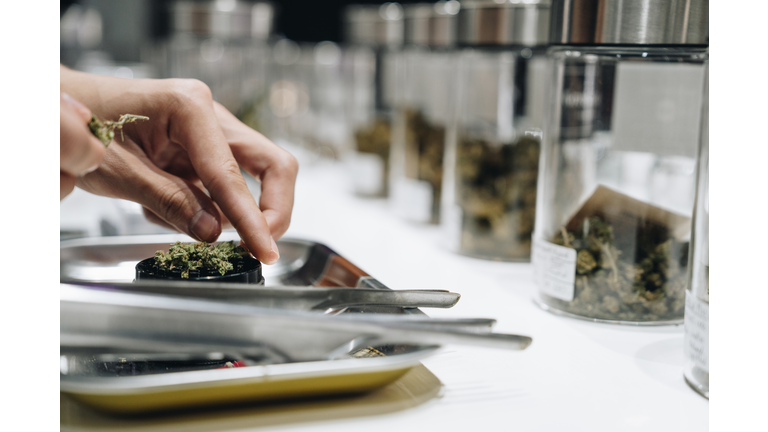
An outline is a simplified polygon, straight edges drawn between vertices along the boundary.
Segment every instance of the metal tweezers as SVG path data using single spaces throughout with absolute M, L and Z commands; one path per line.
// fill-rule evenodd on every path
M 508 334 L 491 333 L 495 319 L 436 319 L 415 315 L 365 314 L 326 315 L 316 311 L 329 305 L 357 304 L 361 300 L 347 297 L 349 289 L 321 289 L 325 295 L 313 299 L 308 310 L 296 310 L 301 308 L 270 308 L 226 301 L 165 295 L 115 291 L 103 286 L 99 288 L 60 284 L 60 348 L 62 354 L 86 354 L 127 352 L 142 353 L 197 353 L 218 352 L 247 357 L 263 357 L 267 355 L 280 361 L 314 361 L 344 358 L 350 351 L 368 346 L 407 344 L 431 346 L 447 344 L 463 344 L 517 350 L 525 349 L 532 341 L 531 337 Z M 388 301 L 397 298 L 398 291 L 376 291 L 391 296 Z M 418 296 L 423 291 L 415 291 L 405 296 Z M 275 295 L 271 301 L 279 302 L 282 297 Z M 318 290 L 318 288 L 294 288 L 298 290 Z M 259 288 L 267 292 L 273 288 Z

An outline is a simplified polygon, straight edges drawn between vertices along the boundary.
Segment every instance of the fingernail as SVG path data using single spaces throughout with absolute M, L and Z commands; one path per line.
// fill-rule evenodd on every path
M 192 233 L 198 240 L 203 241 L 217 237 L 219 229 L 219 224 L 215 217 L 201 209 L 193 218 L 190 229 Z
M 275 264 L 279 259 L 279 252 L 275 241 L 274 238 L 270 237 L 271 243 L 271 250 L 269 254 L 268 255 L 267 260 L 263 261 L 267 264 Z
M 62 92 L 62 96 L 67 102 L 69 104 L 75 109 L 79 111 L 89 117 L 91 114 L 89 109 L 83 104 L 66 93 Z

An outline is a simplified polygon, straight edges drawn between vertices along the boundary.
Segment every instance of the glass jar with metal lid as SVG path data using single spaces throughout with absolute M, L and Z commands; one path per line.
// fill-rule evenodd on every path
M 536 202 L 536 184 L 539 162 L 540 136 L 545 98 L 546 60 L 544 54 L 548 38 L 549 0 L 524 2 L 508 2 L 484 1 L 462 2 L 458 17 L 458 42 L 461 46 L 455 128 L 450 131 L 445 155 L 442 211 L 442 222 L 451 248 L 459 253 L 479 258 L 509 261 L 529 261 Z
M 170 9 L 172 32 L 167 43 L 168 75 L 174 78 L 192 78 L 201 80 L 210 87 L 214 98 L 232 112 L 237 113 L 251 126 L 260 129 L 263 121 L 259 121 L 256 112 L 257 104 L 265 99 L 269 51 L 268 40 L 273 29 L 274 8 L 269 2 L 227 1 L 174 1 Z
M 701 144 L 698 158 L 696 196 L 694 207 L 693 230 L 691 237 L 688 284 L 686 293 L 684 350 L 686 362 L 684 372 L 685 379 L 692 388 L 709 399 L 709 234 L 709 158 L 708 135 L 708 92 L 709 82 L 707 68 L 705 79 L 701 128 Z
M 398 3 L 385 3 L 381 5 L 350 5 L 345 9 L 346 41 L 343 60 L 348 83 L 346 110 L 347 124 L 350 128 L 351 150 L 347 156 L 353 187 L 356 194 L 364 196 L 384 197 L 388 195 L 390 156 L 393 122 L 392 110 L 397 96 L 396 76 L 397 54 L 403 42 L 403 17 L 402 6 Z
M 559 314 L 597 321 L 644 325 L 680 323 L 683 317 L 694 186 L 695 158 L 698 144 L 708 27 L 707 0 L 639 2 L 623 0 L 608 2 L 581 2 L 565 0 L 552 2 L 552 32 L 548 54 L 553 63 L 551 110 L 544 132 L 534 240 L 533 262 L 540 306 Z
M 454 97 L 456 93 L 456 70 L 457 60 L 455 51 L 457 16 L 460 6 L 458 0 L 404 5 L 405 44 L 400 56 L 399 78 L 402 88 L 402 97 L 398 100 L 397 113 L 397 126 L 393 142 L 391 177 L 392 200 L 397 213 L 408 220 L 424 223 L 439 223 L 446 134 L 447 127 L 453 117 Z

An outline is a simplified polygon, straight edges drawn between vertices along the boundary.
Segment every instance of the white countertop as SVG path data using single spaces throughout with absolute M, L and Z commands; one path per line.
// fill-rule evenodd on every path
M 427 370 L 419 370 L 374 395 L 257 407 L 245 407 L 141 419 L 116 419 L 99 415 L 62 398 L 62 430 L 238 431 L 243 430 L 319 431 L 406 430 L 465 431 L 480 427 L 490 430 L 593 431 L 708 431 L 709 402 L 687 386 L 683 378 L 683 326 L 635 327 L 599 324 L 556 316 L 537 307 L 532 300 L 534 292 L 531 265 L 483 261 L 454 254 L 444 249 L 439 227 L 404 222 L 396 217 L 384 199 L 364 199 L 353 196 L 341 164 L 323 161 L 302 164 L 298 179 L 293 220 L 286 237 L 301 237 L 324 243 L 391 288 L 447 289 L 462 294 L 460 302 L 450 310 L 424 309 L 431 317 L 480 317 L 497 319 L 496 331 L 532 336 L 533 343 L 526 351 L 507 351 L 450 345 L 422 362 Z M 77 206 L 62 202 L 62 229 L 73 220 L 70 209 L 76 208 L 83 220 L 88 220 L 88 196 L 76 195 Z

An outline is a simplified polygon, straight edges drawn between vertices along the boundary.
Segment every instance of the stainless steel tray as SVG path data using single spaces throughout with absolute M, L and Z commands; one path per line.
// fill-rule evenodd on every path
M 84 238 L 60 242 L 60 280 L 65 283 L 131 283 L 135 276 L 135 266 L 140 260 L 153 256 L 157 250 L 165 250 L 175 241 L 194 242 L 192 238 L 180 234 L 152 235 Z M 275 286 L 356 287 L 372 289 L 389 290 L 386 286 L 323 244 L 299 239 L 282 239 L 277 242 L 281 257 L 275 265 L 262 267 L 266 287 Z M 380 306 L 361 306 L 343 310 L 353 312 L 408 314 L 424 315 L 418 308 L 404 308 Z M 219 241 L 240 240 L 235 231 L 225 231 L 220 237 Z
M 62 353 L 60 390 L 75 399 L 108 412 L 134 413 L 238 402 L 282 399 L 325 394 L 340 394 L 367 391 L 389 384 L 418 364 L 420 359 L 434 351 L 435 345 L 386 345 L 351 351 L 346 359 L 289 363 L 243 361 L 234 363 L 245 367 L 149 374 L 141 376 L 118 376 L 93 365 L 112 366 L 146 360 L 162 360 L 162 355 L 108 353 L 84 356 L 76 353 Z M 195 241 L 185 235 L 163 235 L 89 238 L 61 241 L 60 246 L 60 278 L 62 282 L 76 284 L 129 283 L 134 280 L 136 263 L 177 241 Z M 384 285 L 323 244 L 297 239 L 283 239 L 278 242 L 281 256 L 277 264 L 263 269 L 267 287 L 293 286 L 306 287 L 359 287 L 365 289 L 390 290 Z M 425 316 L 418 308 L 370 306 L 337 308 L 333 313 L 360 312 L 371 314 L 403 314 Z M 219 241 L 240 240 L 235 232 L 224 232 Z M 490 328 L 494 320 L 484 320 L 469 326 Z M 175 360 L 184 354 L 174 353 Z

